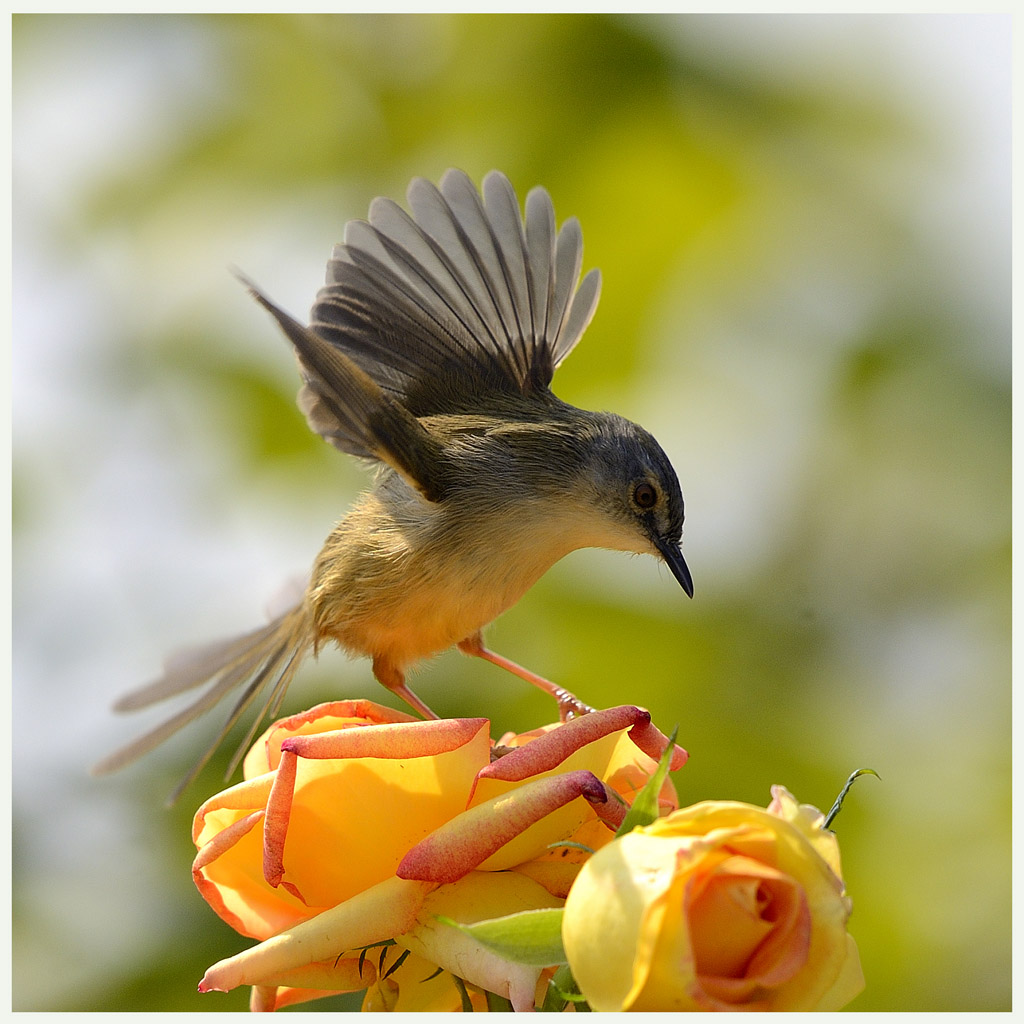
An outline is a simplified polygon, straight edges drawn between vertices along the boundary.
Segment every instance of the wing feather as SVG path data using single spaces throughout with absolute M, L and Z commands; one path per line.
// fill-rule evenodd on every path
M 372 202 L 367 220 L 350 222 L 328 265 L 327 276 L 312 311 L 311 330 L 344 353 L 388 395 L 417 417 L 449 412 L 472 412 L 491 394 L 527 395 L 547 389 L 557 365 L 572 349 L 592 317 L 599 292 L 599 277 L 593 270 L 581 283 L 582 237 L 577 220 L 568 219 L 556 235 L 554 210 L 549 194 L 538 186 L 527 195 L 525 217 L 508 178 L 491 171 L 479 192 L 462 171 L 449 170 L 437 185 L 418 177 L 407 189 L 409 213 L 392 200 L 379 198 Z M 338 447 L 351 451 L 351 425 L 333 413 L 308 365 L 308 378 L 299 400 L 312 428 Z
M 440 441 L 426 430 L 401 402 L 392 397 L 341 348 L 292 318 L 261 293 L 252 282 L 239 275 L 257 301 L 271 313 L 294 346 L 306 382 L 299 396 L 300 407 L 309 408 L 311 421 L 327 440 L 347 452 L 387 463 L 428 500 L 434 502 L 442 500 L 448 487 L 446 466 Z
M 462 244 L 464 274 L 481 299 L 490 316 L 488 329 L 509 358 L 514 374 L 518 371 L 516 356 L 516 343 L 520 335 L 513 299 L 510 293 L 499 247 L 480 195 L 466 174 L 453 169 L 446 172 L 440 181 L 440 192 L 447 204 L 449 216 Z
M 556 238 L 555 269 L 555 282 L 552 290 L 549 326 L 549 337 L 553 349 L 556 344 L 567 317 L 572 298 L 572 291 L 578 279 L 582 262 L 582 238 L 578 221 L 574 218 L 569 218 L 563 225 Z
M 601 278 L 599 270 L 593 269 L 586 274 L 576 292 L 561 330 L 553 344 L 553 360 L 556 367 L 563 361 L 579 340 L 595 313 L 600 293 Z
M 444 296 L 435 294 L 442 302 L 449 301 L 467 312 L 467 322 L 475 342 L 484 347 L 499 364 L 508 363 L 501 342 L 501 324 L 496 322 L 496 308 L 480 271 L 479 254 L 474 251 L 465 227 L 457 221 L 446 199 L 435 185 L 423 179 L 414 179 L 409 188 L 407 197 L 415 219 L 427 237 L 432 239 L 434 251 L 442 258 L 455 286 Z M 471 211 L 464 212 L 467 218 Z
M 535 359 L 538 352 L 545 347 L 548 329 L 551 299 L 554 290 L 555 220 L 553 207 L 549 195 L 543 188 L 536 187 L 528 193 L 526 203 L 526 226 L 527 262 L 531 292 L 532 317 L 534 325 L 533 352 Z M 554 368 L 553 364 L 548 371 L 549 380 Z
M 515 331 L 512 342 L 519 371 L 525 380 L 529 375 L 531 356 L 535 341 L 535 328 L 530 290 L 528 259 L 522 219 L 517 198 L 510 182 L 502 175 L 489 174 L 483 181 L 484 200 L 492 236 L 503 273 L 505 289 L 510 301 Z

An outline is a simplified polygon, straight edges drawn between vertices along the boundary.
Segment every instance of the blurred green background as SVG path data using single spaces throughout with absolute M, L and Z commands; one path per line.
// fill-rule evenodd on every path
M 560 218 L 580 217 L 587 266 L 603 269 L 603 298 L 587 337 L 554 379 L 557 394 L 578 406 L 612 409 L 646 425 L 674 460 L 687 500 L 685 551 L 697 585 L 692 603 L 655 560 L 589 550 L 566 558 L 488 632 L 492 646 L 599 705 L 639 701 L 692 752 L 676 781 L 683 803 L 720 797 L 766 804 L 773 782 L 826 809 L 851 770 L 869 765 L 883 778 L 860 780 L 837 823 L 867 985 L 855 1010 L 1010 1009 L 1010 27 L 1009 16 L 309 16 L 15 16 L 13 33 L 14 451 L 13 1003 L 18 1010 L 245 1009 L 248 994 L 196 995 L 205 966 L 248 945 L 208 910 L 190 883 L 190 814 L 220 783 L 221 761 L 168 813 L 161 801 L 218 723 L 207 720 L 120 776 L 94 781 L 85 766 L 167 712 L 119 719 L 108 711 L 114 696 L 154 676 L 169 649 L 255 626 L 287 577 L 306 572 L 329 529 L 367 480 L 364 471 L 310 434 L 293 403 L 298 377 L 284 339 L 226 271 L 238 264 L 288 310 L 305 315 L 342 228 L 379 194 L 402 198 L 409 179 L 459 165 L 476 181 L 497 166 L 524 192 L 545 184 Z M 415 689 L 443 715 L 490 715 L 497 731 L 531 728 L 554 714 L 544 696 L 495 668 L 449 652 L 418 671 Z M 365 663 L 329 651 L 303 671 L 285 710 L 345 695 L 387 700 Z

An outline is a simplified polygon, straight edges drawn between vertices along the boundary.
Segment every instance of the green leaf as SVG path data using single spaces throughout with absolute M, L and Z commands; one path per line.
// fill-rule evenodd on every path
M 561 939 L 562 907 L 526 911 L 465 925 L 438 914 L 437 920 L 460 930 L 488 949 L 507 960 L 533 966 L 549 966 L 566 963 L 566 958 Z
M 549 981 L 543 1004 L 541 1010 L 545 1012 L 562 1012 L 569 1001 L 574 1004 L 576 1012 L 588 1012 L 591 1008 L 580 991 L 569 966 L 566 964 L 559 967 Z
M 669 738 L 656 770 L 636 798 L 616 833 L 616 837 L 623 836 L 637 827 L 650 824 L 659 817 L 658 797 L 665 779 L 668 773 L 678 731 L 677 725 Z

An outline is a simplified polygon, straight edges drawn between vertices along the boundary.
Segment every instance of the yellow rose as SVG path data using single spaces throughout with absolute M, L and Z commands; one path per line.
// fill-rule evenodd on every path
M 665 741 L 643 710 L 628 706 L 600 711 L 520 737 L 502 737 L 503 755 L 492 760 L 486 719 L 420 721 L 366 701 L 342 701 L 317 707 L 272 725 L 245 759 L 245 781 L 208 800 L 196 814 L 192 833 L 199 851 L 192 868 L 196 885 L 215 911 L 235 929 L 264 942 L 211 968 L 201 986 L 204 991 L 251 984 L 253 1008 L 271 1009 L 335 992 L 369 988 L 368 999 L 377 1007 L 436 1009 L 461 998 L 451 975 L 511 999 L 518 1008 L 531 1007 L 541 969 L 514 964 L 484 950 L 456 929 L 436 925 L 437 913 L 465 923 L 522 911 L 560 906 L 582 864 L 580 851 L 549 845 L 567 839 L 595 847 L 609 841 L 635 791 L 652 772 Z M 393 939 L 410 955 L 398 968 L 381 973 L 359 948 Z M 423 963 L 450 973 L 424 984 Z M 670 782 L 660 794 L 665 811 L 676 805 Z M 677 747 L 673 763 L 679 767 L 687 755 Z
M 707 801 L 675 812 L 626 835 L 598 851 L 580 871 L 566 901 L 562 932 L 567 959 L 582 993 L 596 1011 L 833 1010 L 845 1005 L 865 987 L 857 949 L 846 928 L 852 905 L 844 890 L 835 835 L 822 829 L 823 815 L 811 806 L 799 805 L 783 787 L 775 786 L 768 810 L 737 802 Z
M 244 781 L 207 800 L 195 815 L 192 835 L 199 852 L 193 867 L 194 881 L 207 902 L 225 921 L 243 935 L 263 940 L 390 877 L 409 848 L 462 811 L 478 771 L 489 762 L 490 741 L 486 719 L 451 720 L 443 725 L 449 732 L 442 744 L 419 740 L 419 756 L 357 756 L 327 760 L 299 759 L 288 826 L 285 885 L 273 886 L 264 878 L 264 813 L 280 761 L 282 741 L 294 737 L 355 730 L 379 743 L 378 755 L 393 743 L 393 725 L 423 725 L 411 716 L 364 700 L 327 703 L 273 724 L 244 759 Z

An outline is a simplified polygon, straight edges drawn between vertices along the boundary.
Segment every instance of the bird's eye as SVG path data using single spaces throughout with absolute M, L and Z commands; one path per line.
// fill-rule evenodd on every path
M 657 503 L 657 493 L 654 487 L 650 483 L 642 482 L 635 487 L 633 494 L 634 502 L 642 509 L 650 509 Z

